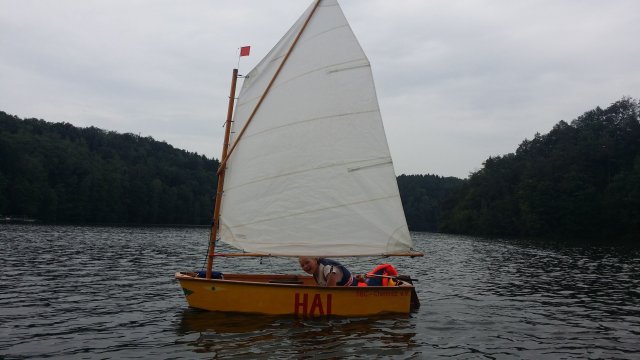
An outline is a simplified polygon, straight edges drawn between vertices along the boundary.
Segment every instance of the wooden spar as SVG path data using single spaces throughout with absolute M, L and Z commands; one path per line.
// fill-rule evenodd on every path
M 268 254 L 254 253 L 218 253 L 213 255 L 216 257 L 270 257 L 273 255 Z
M 276 71 L 249 117 L 238 135 L 234 140 L 234 142 L 227 155 L 223 157 L 217 174 L 220 175 L 221 171 L 225 168 L 228 158 L 232 153 L 248 126 L 250 124 L 261 105 L 263 101 L 266 97 L 270 89 L 278 76 L 296 44 L 319 5 L 322 0 L 317 0 L 314 6 L 294 40 Z
M 368 274 L 368 273 L 364 275 L 364 277 L 371 278 L 383 278 L 394 279 L 394 280 L 401 279 L 402 281 L 402 277 L 405 276 L 406 278 L 406 275 L 402 275 L 390 276 L 386 275 Z M 418 282 L 418 279 L 410 278 L 409 279 L 409 280 Z
M 267 254 L 259 253 L 219 253 L 212 256 L 219 257 L 277 257 L 278 255 Z M 410 252 L 408 253 L 396 253 L 392 254 L 370 255 L 364 255 L 366 256 L 375 257 L 379 256 L 380 257 L 402 257 L 406 256 L 411 257 L 421 257 L 425 255 L 420 252 L 416 252 L 412 253 Z M 329 257 L 352 257 L 355 255 L 333 255 Z M 298 257 L 298 255 L 288 255 L 283 257 Z M 358 257 L 363 257 L 362 255 Z
M 218 172 L 217 170 L 218 180 L 215 200 L 215 204 L 213 218 L 213 222 L 211 228 L 209 243 L 209 249 L 207 263 L 206 279 L 211 279 L 212 275 L 213 258 L 215 253 L 215 242 L 219 228 L 219 216 L 224 183 L 225 171 L 224 172 L 225 165 L 221 163 Z M 235 100 L 236 86 L 238 75 L 238 69 L 233 69 L 232 79 L 228 105 L 227 119 L 225 125 L 225 134 L 221 159 L 226 159 L 228 151 L 233 109 Z

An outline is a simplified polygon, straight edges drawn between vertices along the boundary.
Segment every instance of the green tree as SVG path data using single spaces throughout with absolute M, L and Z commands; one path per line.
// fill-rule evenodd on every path
M 85 223 L 158 223 L 209 224 L 216 181 L 215 171 L 219 162 L 200 155 L 180 150 L 151 138 L 130 134 L 120 134 L 95 128 L 78 128 L 66 123 L 51 123 L 35 119 L 22 119 L 0 112 L 0 214 L 31 217 L 46 222 Z
M 440 226 L 441 231 L 480 235 L 594 239 L 601 240 L 631 239 L 638 231 L 638 180 L 637 165 L 640 154 L 640 121 L 638 100 L 624 98 L 605 109 L 597 108 L 585 113 L 570 123 L 561 121 L 546 135 L 536 134 L 533 139 L 523 141 L 514 153 L 487 159 L 482 169 L 471 175 L 467 183 L 454 196 L 457 201 L 447 204 Z

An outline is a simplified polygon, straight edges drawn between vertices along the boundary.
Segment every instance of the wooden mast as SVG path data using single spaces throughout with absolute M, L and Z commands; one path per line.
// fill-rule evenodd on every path
M 215 204 L 213 218 L 210 235 L 208 257 L 207 262 L 206 279 L 212 279 L 212 272 L 213 260 L 215 252 L 215 243 L 219 227 L 219 219 L 221 200 L 224 184 L 226 162 L 222 162 L 217 172 L 218 176 L 218 180 L 215 200 Z M 233 113 L 233 109 L 235 101 L 236 86 L 238 75 L 238 69 L 233 69 L 232 79 L 228 105 L 227 119 L 225 125 L 225 134 L 222 152 L 221 159 L 226 159 L 229 146 L 229 142 Z

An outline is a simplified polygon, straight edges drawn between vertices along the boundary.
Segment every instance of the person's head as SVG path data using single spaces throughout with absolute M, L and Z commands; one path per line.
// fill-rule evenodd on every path
M 299 262 L 300 266 L 306 273 L 311 274 L 313 275 L 316 271 L 318 267 L 319 261 L 318 263 L 318 258 L 311 257 L 307 257 L 301 256 L 303 257 L 299 257 Z

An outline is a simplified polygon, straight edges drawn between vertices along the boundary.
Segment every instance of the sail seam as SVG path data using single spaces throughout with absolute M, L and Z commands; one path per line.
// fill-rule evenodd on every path
M 364 67 L 370 67 L 370 64 L 365 57 L 339 63 L 333 64 L 320 68 L 316 68 L 292 77 L 288 79 L 282 81 L 277 84 L 274 84 L 272 88 L 277 88 L 292 81 L 296 80 L 307 75 L 317 72 L 326 71 L 324 70 L 346 65 L 352 63 L 360 62 L 364 60 L 366 63 L 359 66 L 354 66 L 349 68 L 345 68 L 344 70 L 348 70 L 353 69 Z M 242 102 L 238 101 L 237 107 L 242 107 L 261 97 L 259 96 L 255 96 Z M 339 70 L 327 71 L 329 73 L 341 71 L 342 69 L 337 69 Z
M 385 200 L 395 198 L 399 198 L 399 195 L 390 195 L 392 196 L 387 196 L 373 199 L 369 199 L 350 203 L 316 209 L 311 210 L 307 211 L 299 212 L 293 214 L 280 216 L 261 220 L 238 225 L 227 226 L 231 229 L 235 229 L 261 223 L 293 217 L 314 213 L 320 212 L 328 210 L 359 205 L 372 202 Z
M 348 168 L 347 170 L 348 172 L 352 172 L 360 170 L 369 168 L 382 166 L 392 164 L 392 162 L 390 158 L 388 159 L 390 160 L 373 164 L 358 166 L 360 167 Z
M 349 162 L 344 162 L 318 167 L 300 170 L 276 175 L 277 176 L 264 177 L 229 188 L 226 189 L 225 192 L 229 192 L 245 186 L 279 178 L 284 177 L 321 170 L 327 169 L 335 167 L 347 166 L 353 164 L 377 160 L 386 160 L 390 157 L 386 156 L 384 157 L 380 157 L 368 159 Z M 388 165 L 392 163 L 391 161 L 387 161 Z
M 346 25 L 342 25 L 327 29 L 321 32 L 311 35 L 309 35 L 307 39 L 304 40 L 312 39 L 330 32 L 338 30 L 342 28 L 345 28 L 350 29 L 350 27 L 349 26 L 345 24 Z
M 328 71 L 330 74 L 339 72 L 352 70 L 360 68 L 369 67 L 370 67 L 370 64 L 363 64 L 365 65 L 360 65 L 348 67 Z
M 306 124 L 317 121 L 328 120 L 334 118 L 341 118 L 350 116 L 355 115 L 360 115 L 370 113 L 375 113 L 379 111 L 379 108 L 357 112 L 344 113 L 340 114 L 333 114 L 325 116 L 312 118 L 298 121 L 291 123 L 285 124 L 267 129 L 251 134 L 244 136 L 247 138 L 259 135 L 273 131 L 278 130 L 289 127 L 294 126 Z

